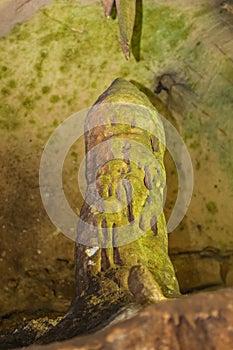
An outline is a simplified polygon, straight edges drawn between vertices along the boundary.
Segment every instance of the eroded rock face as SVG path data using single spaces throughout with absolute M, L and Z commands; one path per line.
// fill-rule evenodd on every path
M 14 309 L 20 312 L 13 323 L 21 323 L 25 315 L 41 317 L 37 310 L 42 310 L 42 316 L 58 310 L 62 315 L 67 310 L 75 291 L 73 245 L 54 228 L 43 209 L 38 188 L 38 170 L 41 153 L 49 133 L 66 117 L 91 104 L 113 79 L 112 75 L 135 79 L 152 90 L 154 75 L 159 80 L 163 76 L 162 83 L 166 88 L 152 98 L 160 113 L 168 117 L 173 117 L 190 150 L 195 172 L 195 189 L 190 209 L 180 227 L 170 235 L 170 253 L 183 292 L 214 286 L 229 286 L 233 284 L 232 272 L 233 266 L 232 212 L 231 208 L 232 194 L 231 178 L 232 132 L 232 34 L 230 30 L 232 23 L 231 1 L 225 1 L 223 6 L 219 1 L 169 1 L 164 8 L 164 1 L 157 1 L 155 7 L 144 0 L 143 35 L 141 43 L 142 61 L 137 65 L 132 59 L 129 66 L 122 59 L 121 47 L 115 44 L 118 33 L 117 25 L 113 20 L 103 22 L 101 5 L 89 0 L 91 7 L 82 7 L 79 2 L 67 3 L 62 9 L 60 2 L 55 1 L 47 13 L 50 18 L 43 13 L 37 14 L 35 18 L 18 28 L 7 38 L 1 40 L 1 108 L 0 153 L 2 168 L 0 176 L 1 202 L 0 268 L 1 280 L 1 316 L 8 316 Z M 74 150 L 64 175 L 67 181 L 66 189 L 75 210 L 82 200 L 76 190 L 76 172 L 71 174 L 72 164 L 78 165 L 81 148 Z M 73 22 L 76 32 L 70 30 L 56 22 L 57 17 L 65 21 L 64 14 L 78 20 Z M 176 181 L 172 167 L 168 164 L 167 181 L 172 193 Z M 97 36 L 93 45 L 93 29 L 96 25 L 105 42 Z M 176 195 L 170 195 L 166 211 L 169 217 L 169 206 L 173 206 Z M 89 52 L 87 47 L 92 47 L 92 56 Z M 84 89 L 78 89 L 76 85 L 82 85 Z M 78 42 L 78 47 L 73 48 L 74 43 Z
M 151 283 L 151 291 L 156 289 L 157 285 L 153 285 L 153 279 L 158 285 L 165 297 L 172 297 L 180 293 L 173 267 L 168 256 L 168 245 L 166 224 L 163 212 L 163 198 L 166 174 L 163 163 L 165 145 L 163 125 L 159 118 L 156 110 L 145 95 L 135 85 L 119 77 L 104 91 L 90 110 L 85 121 L 86 169 L 87 186 L 84 204 L 81 211 L 77 232 L 76 247 L 76 267 L 77 297 L 85 295 L 90 289 L 98 304 L 98 301 L 92 287 L 92 281 L 98 280 L 102 290 L 102 298 L 107 299 L 109 303 L 114 302 L 116 297 L 112 283 L 124 293 L 129 291 L 128 280 L 136 280 L 137 275 L 143 285 Z M 108 281 L 111 282 L 111 287 L 107 289 Z M 96 248 L 90 255 L 92 247 Z M 135 268 L 133 273 L 130 268 Z
M 63 340 L 73 336 L 84 334 L 102 328 L 124 309 L 128 312 L 130 307 L 137 308 L 156 301 L 179 296 L 179 289 L 174 270 L 168 255 L 168 246 L 166 224 L 163 212 L 163 199 L 165 179 L 165 170 L 163 166 L 164 144 L 163 126 L 156 111 L 146 96 L 131 83 L 119 77 L 110 86 L 97 100 L 88 113 L 85 120 L 86 170 L 87 186 L 85 200 L 77 227 L 76 249 L 75 253 L 76 263 L 76 295 L 68 312 L 58 324 L 39 335 L 32 330 L 32 342 L 44 344 L 56 340 Z M 25 327 L 18 330 L 18 335 L 25 332 Z M 111 211 L 110 208 L 113 201 L 114 206 Z

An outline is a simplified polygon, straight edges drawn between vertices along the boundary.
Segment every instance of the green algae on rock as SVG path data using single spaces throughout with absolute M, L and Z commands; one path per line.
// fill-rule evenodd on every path
M 129 279 L 131 283 L 130 291 L 134 290 L 132 283 L 137 277 L 131 278 L 131 268 L 135 275 L 139 274 L 142 282 L 144 270 L 144 284 L 149 275 L 153 275 L 155 290 L 159 286 L 164 296 L 171 297 L 179 294 L 179 289 L 172 264 L 168 256 L 166 224 L 163 212 L 163 192 L 166 181 L 165 170 L 163 165 L 164 145 L 164 133 L 162 124 L 155 109 L 144 94 L 137 89 L 134 85 L 122 79 L 117 79 L 112 84 L 99 98 L 88 114 L 85 124 L 86 155 L 86 167 L 87 187 L 85 201 L 81 211 L 81 221 L 78 226 L 76 254 L 76 264 L 77 296 L 83 296 L 93 290 L 92 282 L 97 280 L 102 287 L 101 299 L 106 299 L 110 304 L 116 297 L 115 290 L 119 288 L 129 294 Z M 90 246 L 88 248 L 80 242 Z M 136 270 L 136 266 L 143 267 Z M 102 203 L 100 197 L 104 200 Z
M 68 313 L 53 326 L 40 320 L 34 324 L 29 324 L 28 330 L 30 339 L 42 344 L 65 339 L 102 328 L 126 311 L 135 313 L 149 303 L 180 295 L 179 288 L 173 267 L 168 255 L 168 243 L 165 218 L 163 212 L 163 192 L 165 184 L 165 169 L 163 165 L 163 157 L 165 148 L 164 131 L 157 112 L 146 96 L 132 84 L 122 79 L 117 78 L 112 84 L 98 99 L 89 112 L 85 120 L 86 169 L 87 187 L 85 201 L 81 211 L 76 244 L 76 280 L 77 286 L 76 295 Z M 97 189 L 100 197 L 105 200 L 105 208 L 101 208 L 99 198 L 93 195 L 93 183 Z M 125 234 L 129 235 L 129 243 L 125 245 L 120 229 L 129 224 Z M 154 164 L 148 155 L 149 151 L 154 156 Z M 140 151 L 136 144 L 140 144 L 145 153 Z M 79 242 L 90 242 L 89 247 Z
M 12 311 L 21 310 L 23 317 L 27 311 L 44 310 L 44 314 L 48 314 L 50 309 L 58 310 L 62 314 L 66 311 L 73 294 L 73 243 L 54 230 L 41 204 L 38 187 L 38 165 L 42 150 L 49 133 L 54 129 L 53 121 L 58 124 L 71 114 L 90 105 L 115 77 L 120 76 L 137 81 L 153 90 L 153 79 L 163 73 L 174 72 L 188 83 L 198 98 L 198 104 L 190 111 L 190 95 L 180 95 L 180 100 L 175 99 L 175 93 L 182 85 L 177 84 L 167 96 L 164 91 L 158 96 L 171 110 L 175 108 L 179 110 L 177 126 L 183 136 L 187 135 L 187 145 L 197 143 L 199 148 L 189 150 L 196 167 L 194 196 L 188 214 L 176 232 L 170 235 L 170 255 L 176 264 L 176 269 L 182 291 L 196 289 L 195 278 L 199 276 L 199 289 L 206 287 L 206 280 L 213 284 L 210 264 L 203 264 L 203 257 L 198 264 L 190 259 L 190 251 L 205 251 L 205 247 L 214 247 L 221 252 L 212 256 L 218 275 L 221 264 L 229 264 L 229 275 L 233 268 L 232 252 L 233 240 L 231 225 L 232 179 L 232 88 L 232 33 L 227 34 L 226 16 L 215 9 L 212 1 L 203 7 L 204 1 L 166 1 L 143 0 L 143 27 L 141 45 L 141 61 L 136 63 L 133 56 L 129 63 L 123 59 L 116 20 L 103 18 L 100 2 L 89 1 L 90 5 L 83 5 L 84 1 L 68 0 L 63 2 L 54 0 L 46 11 L 41 11 L 0 40 L 0 76 L 2 89 L 0 117 L 1 160 L 2 168 L 0 181 L 3 205 L 7 208 L 1 220 L 1 268 L 2 284 L 7 286 L 1 289 L 1 316 L 12 315 Z M 67 197 L 74 209 L 82 203 L 77 188 L 76 171 L 73 177 L 69 174 L 75 169 L 68 165 L 64 179 Z M 218 211 L 214 216 L 207 209 L 205 204 L 211 201 L 215 201 Z M 29 109 L 21 103 L 28 97 L 34 102 L 34 109 Z M 19 283 L 18 288 L 7 288 L 8 283 L 17 276 Z M 169 189 L 174 182 L 168 165 L 167 173 Z M 62 96 L 57 103 L 50 103 L 51 95 Z M 35 65 L 43 60 L 39 77 Z M 14 78 L 18 88 L 10 87 L 9 80 Z M 162 107 L 160 113 L 169 117 L 167 110 Z M 158 98 L 154 96 L 154 104 L 160 109 Z M 172 205 L 169 195 L 165 210 Z M 69 29 L 66 24 L 80 30 L 76 32 Z M 22 254 L 22 247 L 27 248 L 27 254 Z M 40 102 L 34 97 L 41 93 Z M 60 19 L 64 24 L 58 23 L 53 19 Z M 81 148 L 74 148 L 79 155 Z M 43 58 L 45 49 L 49 55 Z M 28 271 L 35 272 L 31 278 Z M 181 255 L 186 257 L 185 264 Z

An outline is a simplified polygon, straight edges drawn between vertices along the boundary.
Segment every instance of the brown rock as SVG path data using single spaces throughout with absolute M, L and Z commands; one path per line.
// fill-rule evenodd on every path
M 45 346 L 32 346 L 27 349 L 31 350 L 37 350 L 41 349 L 48 350 L 95 350 L 106 349 L 110 350 L 121 349 L 139 349 L 147 350 L 151 349 L 196 350 L 209 349 L 228 350 L 232 349 L 233 333 L 233 289 L 229 288 L 220 290 L 216 292 L 201 293 L 178 299 L 167 301 L 158 302 L 148 307 L 131 319 L 109 327 L 92 335 L 74 338 L 70 340 L 59 343 L 55 343 Z
M 192 254 L 188 253 L 190 254 L 178 255 L 173 259 L 173 263 L 175 267 L 176 273 L 179 281 L 181 281 L 180 286 L 182 292 L 184 293 L 189 292 L 196 289 L 202 289 L 210 287 L 223 285 L 223 283 L 220 272 L 220 266 L 219 262 L 211 257 L 201 257 L 200 254 Z

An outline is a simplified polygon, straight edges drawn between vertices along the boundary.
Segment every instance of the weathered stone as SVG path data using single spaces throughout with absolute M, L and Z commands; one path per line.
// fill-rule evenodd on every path
M 195 190 L 190 209 L 179 228 L 170 235 L 170 254 L 200 252 L 211 245 L 218 252 L 211 259 L 221 259 L 232 251 L 232 192 L 231 147 L 232 123 L 232 22 L 231 1 L 195 0 L 187 2 L 180 0 L 168 0 L 165 7 L 164 1 L 149 2 L 143 0 L 143 34 L 141 52 L 143 60 L 137 65 L 132 59 L 129 65 L 124 62 L 116 40 L 118 28 L 114 31 L 114 22 L 101 22 L 101 6 L 90 11 L 87 6 L 76 14 L 81 16 L 81 32 L 87 28 L 82 22 L 84 17 L 89 33 L 81 34 L 75 42 L 73 31 L 69 37 L 67 30 L 65 39 L 55 40 L 66 28 L 55 20 L 66 14 L 72 18 L 73 7 L 81 2 L 66 3 L 60 12 L 61 1 L 48 11 L 54 16 L 47 20 L 41 14 L 3 41 L 1 47 L 1 64 L 3 71 L 8 65 L 8 74 L 2 73 L 2 87 L 1 104 L 6 107 L 9 101 L 17 101 L 17 91 L 22 99 L 28 96 L 26 86 L 31 88 L 37 79 L 32 67 L 41 60 L 41 53 L 50 52 L 41 71 L 42 77 L 35 89 L 35 100 L 41 98 L 33 111 L 18 106 L 16 124 L 23 121 L 23 131 L 12 131 L 11 121 L 14 127 L 14 119 L 8 118 L 6 128 L 1 131 L 1 221 L 1 316 L 8 316 L 12 310 L 22 310 L 21 323 L 24 316 L 39 309 L 65 312 L 74 292 L 73 248 L 71 243 L 53 228 L 42 207 L 39 195 L 37 174 L 42 150 L 48 133 L 67 116 L 91 104 L 96 97 L 112 80 L 112 76 L 126 76 L 152 88 L 153 77 L 176 72 L 175 86 L 168 82 L 168 92 L 164 90 L 154 98 L 161 114 L 175 117 L 179 128 L 190 150 L 195 169 Z M 45 93 L 51 80 L 53 87 L 52 93 L 64 96 L 55 107 L 49 103 L 50 96 L 41 95 L 41 87 Z M 76 176 L 71 176 L 67 170 L 64 174 L 69 178 L 68 194 L 72 196 L 76 207 Z M 6 88 L 11 78 L 18 82 L 19 89 L 11 90 L 9 98 L 2 94 L 10 92 Z M 95 46 L 91 40 L 95 24 L 99 32 L 106 39 L 104 44 L 95 34 Z M 222 273 L 228 284 L 232 281 L 230 272 L 223 268 Z M 208 210 L 208 203 L 214 201 L 218 212 L 214 214 Z M 190 90 L 195 91 L 195 105 L 189 114 L 192 106 Z M 78 52 L 73 52 L 74 42 L 78 44 Z M 169 205 L 174 203 L 174 197 L 169 199 Z M 10 12 L 4 11 L 3 18 Z M 11 1 L 17 5 L 23 2 Z M 168 180 L 174 178 L 168 173 Z M 69 288 L 65 287 L 68 279 Z M 76 88 L 81 84 L 83 89 Z
M 118 323 L 92 335 L 79 338 L 75 338 L 61 343 L 55 343 L 45 346 L 32 346 L 27 349 L 31 350 L 98 350 L 102 349 L 111 350 L 123 349 L 136 350 L 166 349 L 183 350 L 203 350 L 207 349 L 232 350 L 233 334 L 233 306 L 232 302 L 233 298 L 233 288 L 219 290 L 216 292 L 207 292 L 178 299 L 168 301 L 158 302 L 146 308 L 133 318 L 129 320 Z

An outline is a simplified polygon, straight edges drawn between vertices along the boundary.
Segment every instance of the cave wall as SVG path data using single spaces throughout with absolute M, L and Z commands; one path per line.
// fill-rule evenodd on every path
M 1 316 L 10 314 L 14 311 L 21 311 L 23 316 L 38 312 L 65 312 L 74 294 L 74 275 L 73 242 L 61 234 L 49 220 L 41 202 L 38 181 L 39 162 L 45 143 L 56 126 L 73 113 L 90 106 L 117 76 L 138 82 L 155 93 L 151 98 L 161 114 L 169 119 L 177 128 L 188 146 L 194 167 L 195 184 L 192 201 L 185 218 L 176 230 L 169 235 L 170 253 L 183 293 L 206 288 L 214 288 L 233 285 L 233 235 L 231 227 L 233 182 L 232 177 L 232 114 L 233 50 L 231 34 L 233 21 L 231 2 L 207 1 L 167 1 L 165 6 L 162 1 L 143 1 L 143 21 L 141 41 L 141 60 L 137 61 L 132 54 L 129 63 L 124 58 L 120 49 L 117 21 L 104 18 L 101 4 L 96 1 L 71 1 L 55 1 L 35 14 L 32 18 L 21 25 L 17 25 L 0 40 L 0 82 L 1 92 L 0 115 L 0 157 L 1 161 L 0 186 L 1 195 L 0 210 L 0 282 Z M 77 169 L 83 157 L 83 140 L 74 145 L 66 159 L 63 176 L 65 192 L 73 209 L 79 212 L 83 200 L 77 185 Z M 168 156 L 167 163 L 168 195 L 165 211 L 168 218 L 176 199 L 177 179 L 173 164 Z M 11 2 L 0 2 L 0 13 L 7 22 L 6 11 Z M 32 1 L 27 16 L 37 9 Z M 30 3 L 17 2 L 23 11 Z M 163 87 L 159 94 L 157 88 L 159 82 Z M 7 13 L 14 14 L 14 6 Z M 46 3 L 37 1 L 38 7 Z

